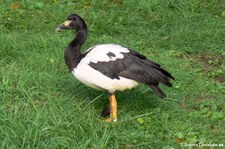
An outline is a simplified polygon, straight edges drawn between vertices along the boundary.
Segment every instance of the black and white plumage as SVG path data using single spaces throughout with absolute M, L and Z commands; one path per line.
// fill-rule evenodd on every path
M 87 27 L 83 19 L 79 15 L 73 14 L 68 16 L 68 19 L 61 25 L 56 30 L 71 29 L 75 29 L 77 32 L 75 37 L 68 46 L 65 52 L 65 57 L 66 63 L 69 68 L 74 76 L 80 81 L 84 84 L 88 86 L 96 89 L 105 90 L 111 94 L 110 99 L 114 100 L 114 93 L 117 91 L 122 91 L 126 89 L 130 89 L 136 86 L 140 83 L 148 85 L 160 98 L 166 97 L 162 90 L 157 86 L 161 83 L 170 87 L 172 86 L 169 79 L 174 79 L 168 72 L 160 67 L 160 65 L 148 59 L 143 55 L 135 51 L 120 45 L 112 44 L 107 44 L 97 45 L 88 49 L 84 54 L 80 52 L 81 47 L 84 43 L 87 37 Z M 115 121 L 117 117 L 111 114 L 109 121 Z M 111 109 L 111 113 L 115 113 Z M 111 103 L 111 107 L 113 106 Z

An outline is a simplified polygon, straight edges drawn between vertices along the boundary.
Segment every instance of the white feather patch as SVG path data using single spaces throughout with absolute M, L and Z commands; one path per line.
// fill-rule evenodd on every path
M 112 79 L 104 75 L 100 72 L 94 69 L 88 65 L 85 61 L 85 59 L 82 59 L 78 66 L 72 72 L 73 75 L 80 81 L 86 85 L 93 88 L 98 89 L 102 89 L 107 90 L 112 93 L 113 93 L 117 90 L 122 91 L 126 89 L 130 89 L 138 85 L 138 82 L 137 82 L 133 80 L 122 77 L 118 77 L 121 79 Z
M 95 63 L 100 62 L 104 62 L 115 61 L 117 59 L 123 59 L 124 57 L 123 53 L 129 53 L 129 50 L 126 48 L 119 45 L 113 44 L 101 44 L 103 45 L 98 45 L 88 49 L 87 51 L 92 50 L 83 58 L 85 63 L 89 64 L 91 62 Z M 116 56 L 114 57 L 110 57 L 107 55 L 110 51 L 112 53 Z

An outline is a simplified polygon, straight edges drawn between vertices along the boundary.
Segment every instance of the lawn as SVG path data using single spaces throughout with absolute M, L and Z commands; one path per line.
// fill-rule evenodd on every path
M 0 2 L 0 54 L 0 148 L 6 149 L 19 148 L 47 148 L 51 149 L 60 148 L 152 148 L 174 149 L 179 148 L 188 148 L 192 145 L 209 145 L 225 146 L 225 48 L 225 3 L 221 0 L 185 0 L 181 1 L 169 0 L 140 0 L 136 2 L 132 0 L 93 0 L 65 1 L 49 0 L 37 1 L 24 0 L 18 1 L 9 0 Z M 73 37 L 75 33 L 68 31 L 57 33 L 54 29 L 67 18 L 67 14 L 76 13 L 80 15 L 86 20 L 89 30 L 88 40 L 83 47 L 82 51 L 96 44 L 109 43 L 114 43 L 129 47 L 145 55 L 150 59 L 159 63 L 176 78 L 171 88 L 160 86 L 167 95 L 166 100 L 162 100 L 154 94 L 148 86 L 141 85 L 131 90 L 117 93 L 119 116 L 118 123 L 106 123 L 99 118 L 99 114 L 108 103 L 108 97 L 107 93 L 91 89 L 78 82 L 70 73 L 64 61 L 64 50 L 68 43 Z

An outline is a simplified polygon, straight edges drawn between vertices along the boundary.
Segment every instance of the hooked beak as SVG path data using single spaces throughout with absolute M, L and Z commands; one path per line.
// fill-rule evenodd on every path
M 70 26 L 71 20 L 68 20 L 66 21 L 62 24 L 57 27 L 56 30 L 56 31 L 60 31 L 66 29 L 70 29 Z

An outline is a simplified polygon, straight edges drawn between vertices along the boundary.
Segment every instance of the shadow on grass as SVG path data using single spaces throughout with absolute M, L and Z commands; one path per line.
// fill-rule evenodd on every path
M 118 107 L 118 113 L 122 113 L 120 114 L 123 115 L 127 113 L 140 114 L 151 111 L 151 109 L 158 108 L 162 106 L 162 100 L 154 94 L 152 90 L 149 87 L 142 85 L 139 86 L 130 90 L 126 90 L 122 92 L 119 91 L 115 93 L 117 99 Z M 98 91 L 94 89 L 87 87 L 81 83 L 77 81 L 72 83 L 74 83 L 74 85 L 70 85 L 66 91 L 65 94 L 71 94 L 72 91 L 76 96 L 74 97 L 79 97 L 81 101 L 82 99 L 87 105 L 88 106 L 92 106 L 97 111 L 92 111 L 94 112 L 98 115 L 100 115 L 102 111 L 105 107 L 109 106 L 109 96 L 107 92 L 108 91 Z

